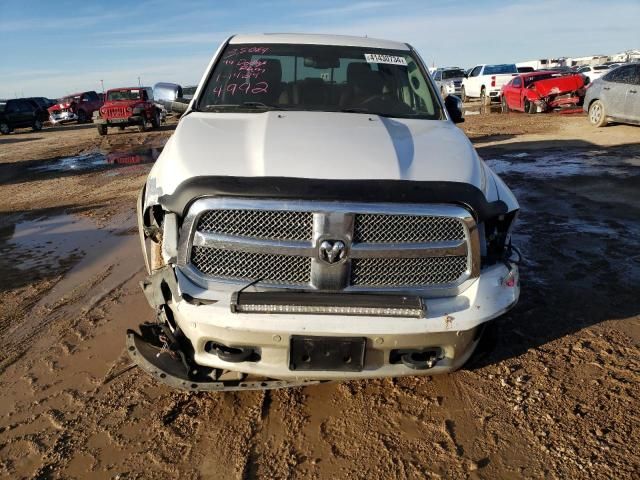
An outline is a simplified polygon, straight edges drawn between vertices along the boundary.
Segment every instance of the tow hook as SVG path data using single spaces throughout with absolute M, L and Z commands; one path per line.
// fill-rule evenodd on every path
M 435 366 L 439 359 L 436 351 L 423 351 L 415 350 L 404 353 L 401 357 L 401 361 L 406 367 L 417 370 L 423 370 L 432 368 Z
M 210 353 L 217 355 L 221 360 L 232 363 L 238 363 L 246 361 L 257 361 L 259 357 L 254 347 L 230 347 L 212 342 L 210 342 L 205 346 L 205 350 Z

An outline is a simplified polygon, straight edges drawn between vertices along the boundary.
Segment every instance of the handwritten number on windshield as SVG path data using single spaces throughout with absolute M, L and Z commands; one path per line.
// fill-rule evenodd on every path
M 233 83 L 227 84 L 225 88 L 221 85 L 216 86 L 213 91 L 214 94 L 219 97 L 225 92 L 229 93 L 232 96 L 237 93 L 252 94 L 260 94 L 268 92 L 269 85 L 267 82 L 261 81 L 252 86 L 250 83 L 246 82 L 241 84 Z

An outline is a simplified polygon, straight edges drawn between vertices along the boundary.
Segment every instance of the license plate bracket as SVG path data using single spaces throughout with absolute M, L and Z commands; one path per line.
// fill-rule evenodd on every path
M 310 336 L 299 336 L 293 335 L 290 341 L 289 369 L 296 371 L 341 371 L 358 372 L 363 370 L 366 342 L 365 337 L 332 337 Z

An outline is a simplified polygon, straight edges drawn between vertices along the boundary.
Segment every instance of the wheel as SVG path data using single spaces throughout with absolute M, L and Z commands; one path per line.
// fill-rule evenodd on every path
M 12 129 L 10 128 L 9 124 L 5 123 L 0 123 L 0 133 L 5 135 L 11 133 Z
M 154 113 L 154 115 L 151 122 L 152 124 L 152 128 L 156 129 L 160 127 L 160 114 L 158 110 L 156 109 Z
M 487 97 L 485 88 L 483 86 L 480 93 L 480 98 L 482 105 L 490 105 L 491 99 L 490 97 Z
M 509 107 L 506 99 L 505 96 L 501 96 L 501 105 L 502 113 L 508 113 L 509 111 Z
M 107 135 L 108 131 L 108 129 L 106 125 L 98 125 L 97 128 L 98 132 L 100 136 L 104 136 Z
M 118 127 L 120 131 L 121 131 L 125 130 L 125 126 L 122 126 L 122 125 Z
M 588 112 L 589 116 L 589 120 L 591 124 L 597 127 L 601 127 L 605 126 L 608 122 L 607 121 L 606 113 L 604 105 L 600 100 L 595 100 L 590 106 Z
M 83 110 L 79 110 L 77 114 L 77 122 L 80 123 L 85 123 L 87 120 L 87 115 L 85 111 Z
M 529 100 L 525 99 L 524 106 L 524 110 L 526 113 L 533 114 L 537 113 L 537 107 L 534 102 L 530 102 Z
M 468 98 L 466 95 L 465 87 L 463 85 L 461 88 L 461 99 L 463 102 L 467 102 Z
M 141 132 L 145 132 L 147 129 L 147 124 L 146 119 L 143 114 L 141 123 L 138 126 L 138 131 Z
M 36 119 L 33 124 L 32 129 L 34 131 L 38 131 L 42 130 L 43 126 L 42 120 Z

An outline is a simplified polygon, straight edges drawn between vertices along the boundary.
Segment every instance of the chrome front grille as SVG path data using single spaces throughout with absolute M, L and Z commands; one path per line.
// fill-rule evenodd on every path
M 230 198 L 215 198 L 196 199 L 184 220 L 180 234 L 178 268 L 195 283 L 204 288 L 221 288 L 222 284 L 242 285 L 255 280 L 265 288 L 286 288 L 356 292 L 387 291 L 422 294 L 455 294 L 465 288 L 466 282 L 478 276 L 480 260 L 478 234 L 474 220 L 467 210 L 458 206 L 448 205 L 381 204 Z M 329 260 L 326 251 L 338 243 L 344 251 Z
M 395 258 L 362 258 L 353 260 L 351 270 L 351 285 L 359 287 L 396 287 L 409 286 L 413 287 L 427 285 L 448 284 L 454 282 L 464 274 L 467 268 L 467 256 L 447 256 L 443 257 Z
M 204 274 L 225 279 L 231 279 L 251 281 L 259 280 L 265 283 L 271 283 L 299 285 L 308 284 L 310 280 L 310 267 L 311 259 L 307 257 L 271 254 L 255 253 L 194 246 L 192 253 L 191 261 L 195 268 Z
M 200 217 L 197 227 L 198 231 L 265 239 L 298 240 L 311 240 L 313 233 L 313 216 L 312 212 L 288 211 L 242 210 L 213 210 L 207 211 Z
M 458 218 L 446 217 L 373 214 L 356 214 L 354 225 L 354 242 L 373 243 L 435 242 L 440 241 L 463 240 L 465 236 L 463 223 Z

